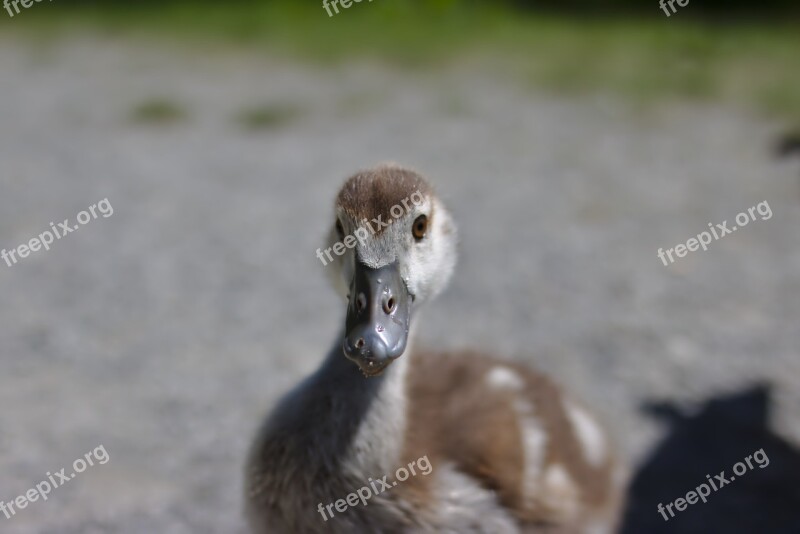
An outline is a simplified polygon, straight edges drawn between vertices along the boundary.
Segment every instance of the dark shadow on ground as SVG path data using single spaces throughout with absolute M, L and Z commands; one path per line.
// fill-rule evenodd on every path
M 621 534 L 704 534 L 715 533 L 738 534 L 800 534 L 800 451 L 769 430 L 770 392 L 767 385 L 757 385 L 751 389 L 730 396 L 711 398 L 695 413 L 685 413 L 668 403 L 650 403 L 643 408 L 646 412 L 667 422 L 670 427 L 669 433 L 636 473 L 630 487 L 628 507 L 621 530 Z M 708 481 L 706 475 L 717 483 L 717 491 L 711 490 L 706 502 L 698 501 L 682 511 L 673 508 L 675 515 L 666 521 L 657 508 L 659 504 L 667 505 Z M 763 452 L 751 460 L 752 467 L 738 477 L 733 471 L 734 465 L 763 448 Z M 716 475 L 722 472 L 731 482 L 721 487 Z

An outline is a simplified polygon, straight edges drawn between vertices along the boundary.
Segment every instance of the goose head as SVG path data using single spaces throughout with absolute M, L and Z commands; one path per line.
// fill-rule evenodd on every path
M 347 301 L 345 331 L 342 347 L 345 356 L 356 364 L 366 376 L 379 375 L 405 351 L 413 316 L 420 304 L 434 297 L 444 289 L 453 271 L 456 260 L 456 228 L 450 215 L 429 184 L 417 172 L 392 164 L 385 164 L 358 173 L 347 180 L 336 197 L 335 217 L 328 236 L 325 252 L 332 260 L 326 267 L 337 290 Z

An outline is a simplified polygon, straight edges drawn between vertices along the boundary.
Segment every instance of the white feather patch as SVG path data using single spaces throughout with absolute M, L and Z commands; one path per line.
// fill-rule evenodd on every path
M 588 463 L 596 467 L 600 467 L 607 457 L 606 442 L 603 432 L 595 420 L 583 409 L 570 402 L 566 401 L 565 406 L 566 412 L 569 419 L 582 448 L 585 457 Z

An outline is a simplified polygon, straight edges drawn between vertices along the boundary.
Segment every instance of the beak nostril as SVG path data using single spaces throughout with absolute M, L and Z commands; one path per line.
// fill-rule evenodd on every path
M 388 365 L 405 351 L 408 334 L 411 312 L 408 289 L 400 274 L 397 262 L 378 268 L 370 268 L 357 258 L 349 288 L 350 298 L 347 303 L 347 311 L 343 338 L 340 343 L 342 352 L 347 359 L 357 364 L 362 371 L 366 369 L 370 376 L 378 374 Z

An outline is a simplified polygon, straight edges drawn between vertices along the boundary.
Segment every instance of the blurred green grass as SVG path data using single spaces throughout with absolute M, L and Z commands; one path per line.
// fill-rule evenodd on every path
M 157 36 L 206 47 L 210 44 L 239 47 L 326 66 L 352 60 L 374 60 L 409 69 L 435 69 L 465 61 L 482 64 L 491 75 L 509 75 L 535 90 L 580 94 L 606 92 L 645 102 L 655 99 L 700 99 L 742 104 L 782 118 L 800 121 L 800 23 L 788 21 L 730 21 L 715 24 L 698 18 L 661 16 L 655 2 L 653 17 L 592 17 L 566 14 L 519 12 L 498 5 L 494 7 L 446 0 L 418 3 L 389 0 L 362 1 L 330 18 L 320 3 L 304 3 L 284 1 L 227 3 L 179 0 L 165 3 L 107 4 L 96 5 L 38 4 L 13 19 L 4 18 L 0 28 L 17 27 L 39 38 L 55 38 L 66 32 L 89 29 L 114 35 Z
M 129 118 L 134 122 L 148 124 L 165 125 L 181 121 L 186 119 L 188 114 L 180 104 L 168 98 L 162 97 L 148 99 L 138 104 L 132 111 Z

